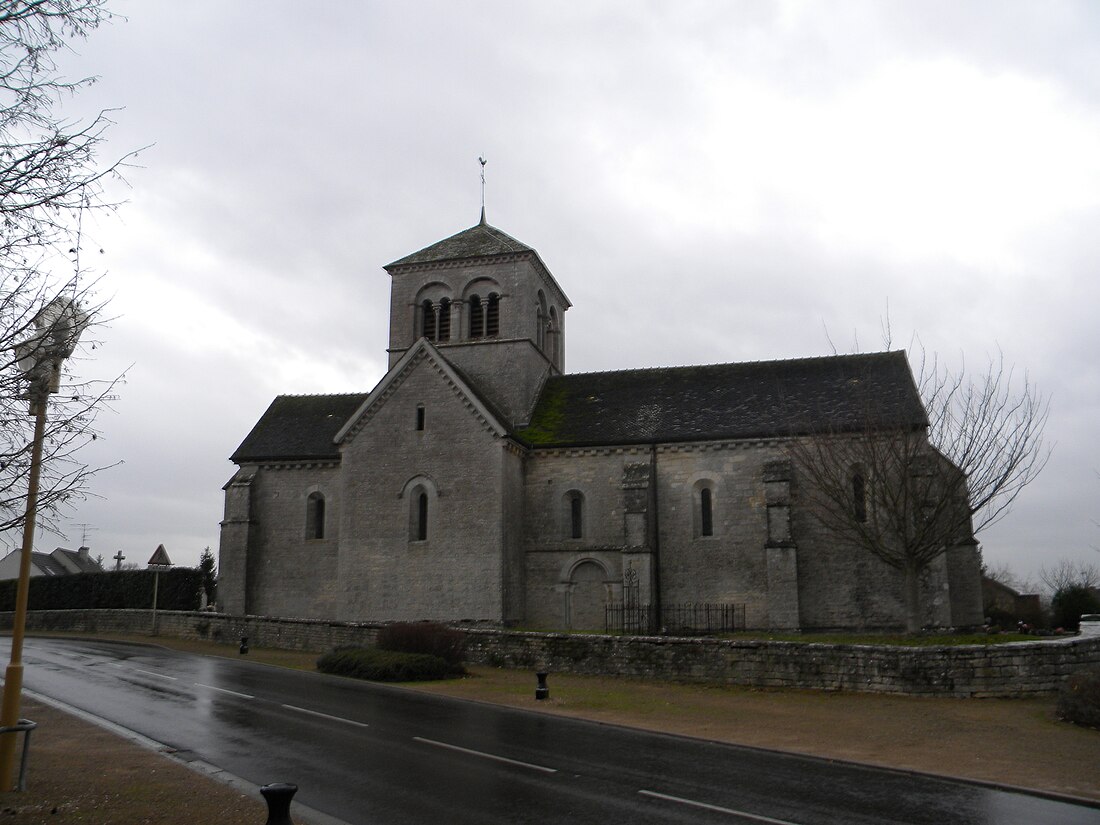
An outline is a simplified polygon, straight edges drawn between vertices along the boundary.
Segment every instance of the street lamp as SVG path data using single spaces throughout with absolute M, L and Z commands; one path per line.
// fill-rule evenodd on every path
M 11 658 L 5 673 L 2 704 L 0 708 L 0 727 L 10 727 L 18 723 L 23 675 L 22 652 L 28 600 L 31 554 L 33 544 L 48 395 L 59 390 L 62 363 L 74 350 L 77 340 L 89 321 L 89 316 L 75 301 L 56 297 L 36 314 L 32 322 L 36 331 L 31 338 L 17 347 L 18 367 L 29 383 L 25 397 L 29 403 L 29 413 L 35 417 L 35 422 L 15 613 L 12 630 Z M 0 736 L 0 791 L 11 790 L 16 742 L 11 733 Z

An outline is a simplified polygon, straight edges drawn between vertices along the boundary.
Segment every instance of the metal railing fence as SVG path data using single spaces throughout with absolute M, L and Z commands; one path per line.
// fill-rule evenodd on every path
M 659 612 L 654 605 L 612 603 L 605 606 L 605 630 L 609 633 L 638 634 L 663 633 L 678 635 L 702 635 L 743 630 L 745 626 L 745 605 L 737 603 L 698 603 L 661 605 Z

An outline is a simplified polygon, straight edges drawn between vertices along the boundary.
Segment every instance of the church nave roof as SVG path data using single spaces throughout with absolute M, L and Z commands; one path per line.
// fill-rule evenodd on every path
M 832 431 L 856 431 L 874 427 L 922 427 L 928 423 L 904 351 L 882 353 L 563 375 L 548 379 L 528 426 L 515 433 L 521 440 L 535 447 L 588 446 L 777 437 Z

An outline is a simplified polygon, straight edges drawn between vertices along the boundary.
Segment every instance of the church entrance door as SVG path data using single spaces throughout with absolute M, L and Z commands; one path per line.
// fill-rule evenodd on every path
M 575 630 L 594 630 L 601 631 L 605 629 L 605 609 L 607 602 L 606 572 L 599 564 L 589 561 L 580 564 L 575 568 L 571 576 L 569 628 Z

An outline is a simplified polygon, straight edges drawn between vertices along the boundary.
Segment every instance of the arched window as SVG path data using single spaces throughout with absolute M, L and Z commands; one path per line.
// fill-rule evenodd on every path
M 536 346 L 541 351 L 545 351 L 546 341 L 547 306 L 545 296 L 541 289 L 537 292 L 538 304 L 536 315 Z
M 407 508 L 408 539 L 410 543 L 429 541 L 434 529 L 432 525 L 435 517 L 433 513 L 434 502 L 438 500 L 439 493 L 434 481 L 429 475 L 417 474 L 407 480 L 399 493 L 399 498 L 404 500 Z
M 435 310 L 431 301 L 426 299 L 422 304 L 422 335 L 429 340 L 435 340 L 436 333 Z
M 416 498 L 417 512 L 417 540 L 422 541 L 427 540 L 428 534 L 428 497 L 426 492 L 421 491 Z
M 313 492 L 307 497 L 306 518 L 306 539 L 323 539 L 325 535 L 325 498 L 320 492 Z
M 584 497 L 581 492 L 573 490 L 566 493 L 563 499 L 563 537 L 570 539 L 579 539 L 584 537 L 585 516 L 584 509 Z
M 469 297 L 469 338 L 478 338 L 483 337 L 485 333 L 484 328 L 484 309 L 480 297 L 476 294 Z
M 426 413 L 424 404 L 419 404 L 416 408 L 416 431 L 422 431 L 425 429 L 426 419 Z
M 450 339 L 451 315 L 451 302 L 448 298 L 444 298 L 440 301 L 439 308 L 439 313 L 437 329 L 437 341 L 447 341 Z
M 551 361 L 555 368 L 561 369 L 561 336 L 559 330 L 556 308 L 551 306 L 549 310 L 548 339 Z
M 866 480 L 858 468 L 853 471 L 851 478 L 851 488 L 853 507 L 853 514 L 856 520 L 861 523 L 865 522 L 867 518 Z
M 409 499 L 410 503 L 409 520 L 409 541 L 426 541 L 428 537 L 429 494 L 423 485 L 419 484 L 412 489 Z
M 487 304 L 485 312 L 485 333 L 487 337 L 490 337 L 499 335 L 499 295 L 496 293 L 490 293 L 487 300 Z
M 713 515 L 712 492 L 709 487 L 705 487 L 700 490 L 700 535 L 705 536 L 713 536 Z
M 715 536 L 716 506 L 716 494 L 715 483 L 708 479 L 701 479 L 694 484 L 692 492 L 692 524 L 694 538 Z

